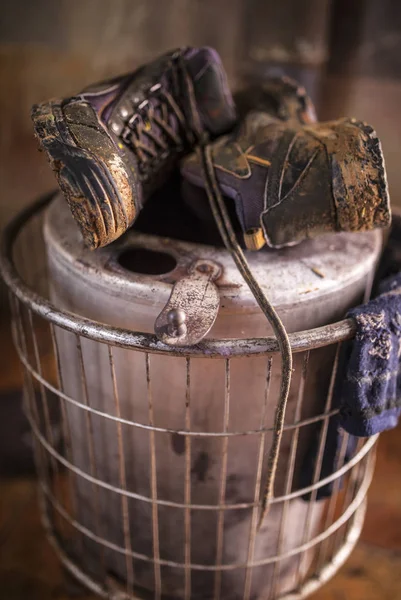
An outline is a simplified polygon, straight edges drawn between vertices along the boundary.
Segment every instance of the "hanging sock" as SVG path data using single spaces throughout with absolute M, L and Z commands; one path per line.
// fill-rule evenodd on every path
M 399 367 L 401 351 L 401 272 L 382 281 L 378 288 L 379 295 L 368 303 L 350 310 L 347 315 L 355 320 L 357 329 L 354 339 L 343 344 L 334 393 L 333 408 L 339 407 L 339 413 L 330 418 L 327 430 L 320 473 L 316 473 L 316 465 L 323 424 L 319 427 L 309 447 L 303 463 L 300 484 L 301 488 L 305 488 L 328 477 L 344 465 L 354 456 L 358 437 L 368 437 L 395 427 L 401 414 L 401 371 Z M 317 489 L 316 500 L 324 499 L 332 495 L 335 484 L 334 480 Z M 301 497 L 308 502 L 311 498 L 311 493 L 307 493 Z
M 353 457 L 356 449 L 357 437 L 367 437 L 396 426 L 401 412 L 401 376 L 399 372 L 401 345 L 401 219 L 396 213 L 393 217 L 392 229 L 384 251 L 379 270 L 379 282 L 377 288 L 377 297 L 366 304 L 350 310 L 346 316 L 354 318 L 357 326 L 357 332 L 354 339 L 344 343 L 340 356 L 336 383 L 333 396 L 333 408 L 340 408 L 340 413 L 329 418 L 320 473 L 316 474 L 318 482 L 333 474 Z M 322 429 L 323 424 L 316 430 L 305 457 L 300 477 L 300 488 L 306 488 L 314 483 L 316 472 L 316 457 L 318 456 Z M 319 488 L 316 493 L 316 501 L 332 496 L 335 480 Z M 307 493 L 301 497 L 308 502 L 311 498 L 311 494 Z
M 357 329 L 354 339 L 345 346 L 345 370 L 339 373 L 340 387 L 340 424 L 348 433 L 361 437 L 367 437 L 395 427 L 401 413 L 401 372 L 399 367 L 401 351 L 401 272 L 386 279 L 379 284 L 379 296 L 364 305 L 352 309 L 346 314 L 355 320 Z

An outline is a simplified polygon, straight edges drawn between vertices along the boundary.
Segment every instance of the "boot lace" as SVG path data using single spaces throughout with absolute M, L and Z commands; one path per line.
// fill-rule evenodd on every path
M 134 153 L 138 160 L 138 166 L 141 178 L 145 180 L 149 179 L 166 159 L 173 153 L 177 155 L 181 154 L 194 143 L 193 133 L 188 125 L 184 112 L 172 95 L 160 84 L 156 84 L 149 91 L 148 98 L 133 109 L 132 114 L 128 116 L 125 126 L 122 132 L 122 138 L 124 142 Z

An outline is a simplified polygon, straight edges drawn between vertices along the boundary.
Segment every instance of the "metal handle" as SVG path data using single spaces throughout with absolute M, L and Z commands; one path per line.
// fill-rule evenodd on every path
M 159 340 L 171 346 L 189 346 L 197 344 L 207 335 L 215 321 L 218 313 L 220 302 L 220 297 L 218 289 L 214 282 L 221 274 L 222 268 L 216 263 L 209 260 L 198 260 L 190 266 L 189 274 L 175 283 L 169 299 L 166 305 L 155 321 L 155 332 Z

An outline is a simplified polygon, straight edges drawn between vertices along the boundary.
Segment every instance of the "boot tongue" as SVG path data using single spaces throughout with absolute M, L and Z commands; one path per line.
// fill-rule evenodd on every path
M 286 126 L 270 114 L 258 111 L 254 111 L 247 114 L 240 124 L 230 133 L 220 137 L 212 142 L 210 146 L 213 163 L 217 170 L 217 176 L 220 183 L 229 179 L 233 183 L 250 178 L 252 174 L 251 162 L 265 167 L 269 165 L 271 156 Z M 193 153 L 183 159 L 181 163 L 181 171 L 182 177 L 198 187 L 205 187 L 201 162 L 197 153 Z M 258 151 L 263 153 L 258 157 Z M 231 195 L 226 189 L 226 194 Z M 233 191 L 232 197 L 236 196 Z
M 205 47 L 200 49 L 191 48 L 187 50 L 184 56 L 186 60 L 188 71 L 193 83 L 197 106 L 202 123 L 205 129 L 213 136 L 219 135 L 228 131 L 233 127 L 237 119 L 234 102 L 229 87 L 226 75 L 220 58 L 217 52 L 211 48 Z

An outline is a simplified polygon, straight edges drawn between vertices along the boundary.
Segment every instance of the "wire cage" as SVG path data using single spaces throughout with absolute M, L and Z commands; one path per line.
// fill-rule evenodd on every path
M 103 598 L 238 598 L 292 599 L 305 598 L 330 578 L 348 557 L 360 535 L 366 507 L 366 497 L 373 473 L 376 437 L 361 439 L 350 448 L 350 437 L 340 431 L 334 471 L 323 472 L 326 439 L 339 410 L 332 401 L 340 343 L 354 336 L 353 322 L 346 320 L 314 329 L 290 334 L 295 369 L 292 380 L 292 398 L 287 410 L 274 497 L 264 524 L 258 530 L 258 520 L 265 470 L 266 455 L 274 425 L 271 415 L 277 399 L 271 396 L 273 371 L 281 368 L 278 347 L 274 338 L 217 340 L 209 339 L 192 348 L 171 348 L 159 342 L 153 334 L 126 330 L 57 308 L 49 299 L 49 279 L 43 233 L 43 216 L 50 199 L 46 197 L 23 211 L 5 230 L 2 242 L 1 269 L 10 294 L 14 340 L 24 371 L 25 410 L 33 432 L 43 520 L 49 539 L 64 566 L 85 586 Z M 236 369 L 239 362 L 256 360 L 263 373 L 264 390 L 257 402 L 257 417 L 251 429 L 245 414 L 235 414 Z M 161 391 L 156 371 L 162 360 L 167 362 L 167 370 L 179 364 L 180 419 L 172 422 L 157 408 Z M 213 399 L 221 416 L 212 428 L 205 418 L 203 427 L 193 425 L 194 404 L 199 377 L 206 377 L 211 360 L 214 365 L 213 386 L 218 390 Z M 134 386 L 144 395 L 142 410 L 127 411 L 121 381 L 120 363 L 136 365 Z M 307 409 L 310 377 L 314 378 L 314 365 L 325 361 L 325 395 Z M 310 482 L 305 487 L 298 475 L 310 438 L 317 438 L 316 457 Z M 108 403 L 98 403 L 98 379 L 107 391 Z M 319 498 L 322 489 L 332 490 L 326 499 Z M 245 485 L 237 486 L 240 476 L 246 477 Z

